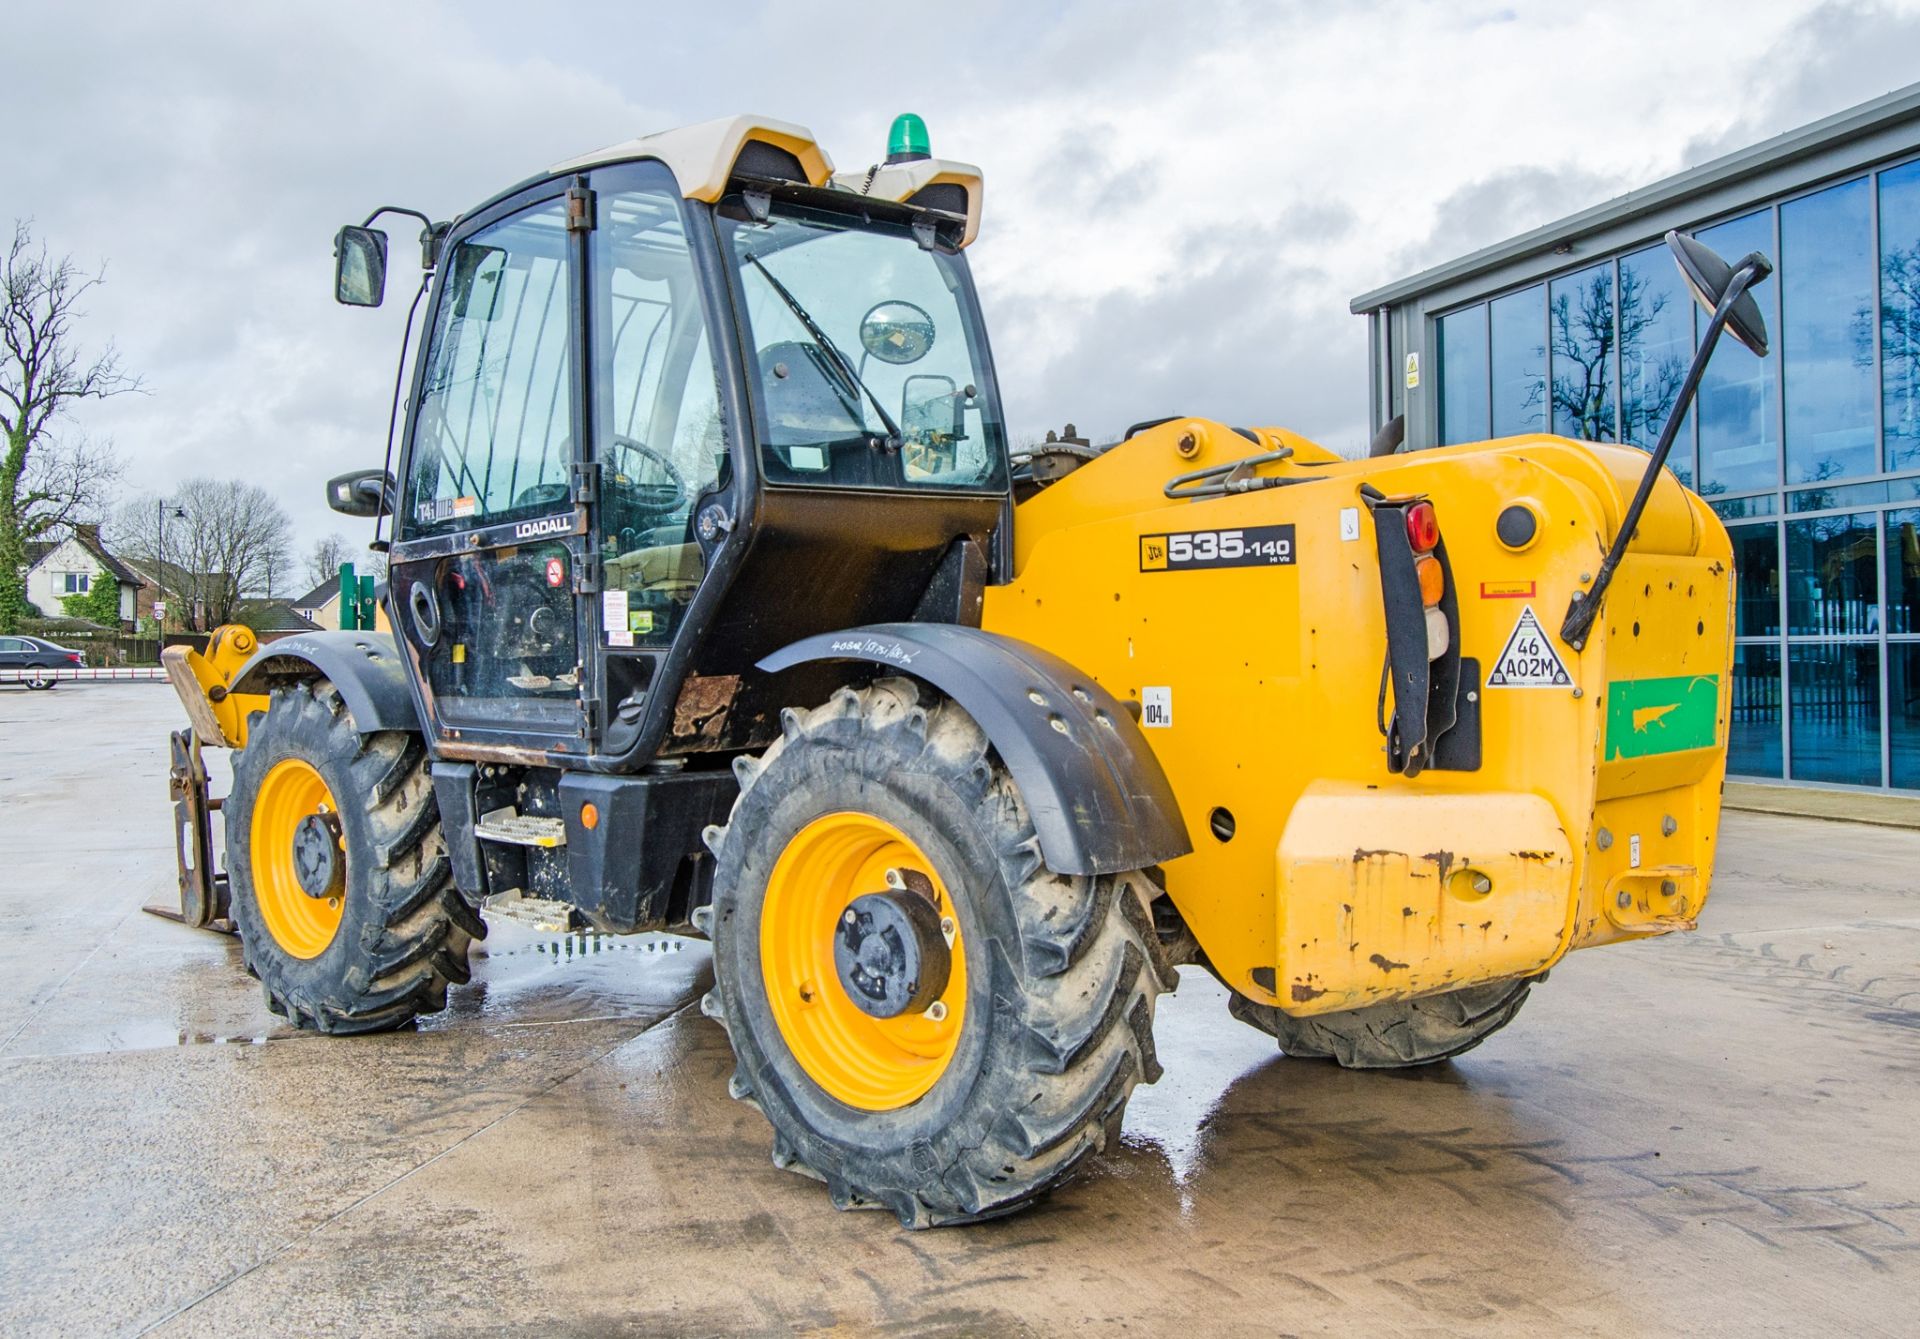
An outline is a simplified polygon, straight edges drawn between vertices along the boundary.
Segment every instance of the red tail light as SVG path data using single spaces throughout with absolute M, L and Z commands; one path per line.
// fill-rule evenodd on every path
M 1435 510 L 1430 502 L 1419 501 L 1406 508 L 1405 517 L 1409 541 L 1416 554 L 1424 554 L 1434 550 L 1440 539 L 1440 531 Z
M 84 658 L 82 654 L 78 653 L 70 653 L 67 658 L 73 665 L 84 665 Z

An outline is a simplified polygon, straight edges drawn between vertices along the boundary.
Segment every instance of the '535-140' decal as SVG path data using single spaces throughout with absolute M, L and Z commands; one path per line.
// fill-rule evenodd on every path
M 1249 566 L 1293 565 L 1295 561 L 1294 525 L 1285 524 L 1244 528 L 1147 535 L 1140 538 L 1140 571 L 1145 572 Z

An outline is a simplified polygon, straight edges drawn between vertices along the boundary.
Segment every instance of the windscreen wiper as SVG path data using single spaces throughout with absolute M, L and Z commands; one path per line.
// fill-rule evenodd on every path
M 764 265 L 757 257 L 749 253 L 743 257 L 759 271 L 816 343 L 828 356 L 843 375 L 847 387 L 865 395 L 882 421 L 889 435 L 887 444 L 889 449 L 897 450 L 904 444 L 904 437 L 900 428 L 877 396 L 857 374 L 851 364 L 830 337 L 794 296 Z

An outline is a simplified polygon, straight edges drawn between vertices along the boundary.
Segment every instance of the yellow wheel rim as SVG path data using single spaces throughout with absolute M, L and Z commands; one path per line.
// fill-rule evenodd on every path
M 337 811 L 332 794 L 319 773 L 305 761 L 289 757 L 268 770 L 256 793 L 250 831 L 251 862 L 255 899 L 266 928 L 281 948 L 296 958 L 313 959 L 325 951 L 337 933 L 343 914 L 343 896 L 312 898 L 302 888 L 294 861 L 294 834 L 301 821 L 310 815 Z
M 954 905 L 934 865 L 911 839 L 891 824 L 867 814 L 843 812 L 817 818 L 794 836 L 780 855 L 769 878 L 761 914 L 760 958 L 769 1004 L 784 1041 L 801 1068 L 827 1093 L 849 1106 L 876 1112 L 904 1107 L 926 1094 L 946 1071 L 963 1033 L 966 993 L 965 955 Z M 886 890 L 888 870 L 918 873 L 933 886 L 940 915 L 953 921 L 952 962 L 947 988 L 926 1012 L 881 1019 L 861 1011 L 845 993 L 834 962 L 834 941 L 842 913 L 858 896 Z

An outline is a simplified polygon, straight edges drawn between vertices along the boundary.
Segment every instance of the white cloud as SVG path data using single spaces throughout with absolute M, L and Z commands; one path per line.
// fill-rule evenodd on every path
M 988 177 L 987 227 L 973 253 L 1015 430 L 1027 438 L 1068 419 L 1105 429 L 1171 411 L 1286 424 L 1351 450 L 1365 439 L 1364 325 L 1345 311 L 1352 294 L 1736 146 L 1884 91 L 1912 49 L 1916 8 L 1629 0 L 1609 5 L 987 4 L 951 12 L 905 7 L 719 4 L 657 14 L 633 5 L 13 6 L 0 65 L 2 212 L 31 216 L 54 249 L 111 263 L 85 331 L 114 338 L 151 393 L 89 409 L 79 427 L 114 437 L 130 465 L 129 490 L 160 489 L 187 473 L 245 474 L 276 490 L 308 539 L 342 525 L 319 501 L 324 478 L 379 458 L 404 301 L 370 314 L 335 308 L 329 296 L 330 235 L 377 203 L 414 203 L 444 217 L 566 155 L 649 130 L 749 109 L 811 124 L 844 168 L 875 156 L 892 113 L 913 108 L 930 121 L 936 151 L 981 163 Z

